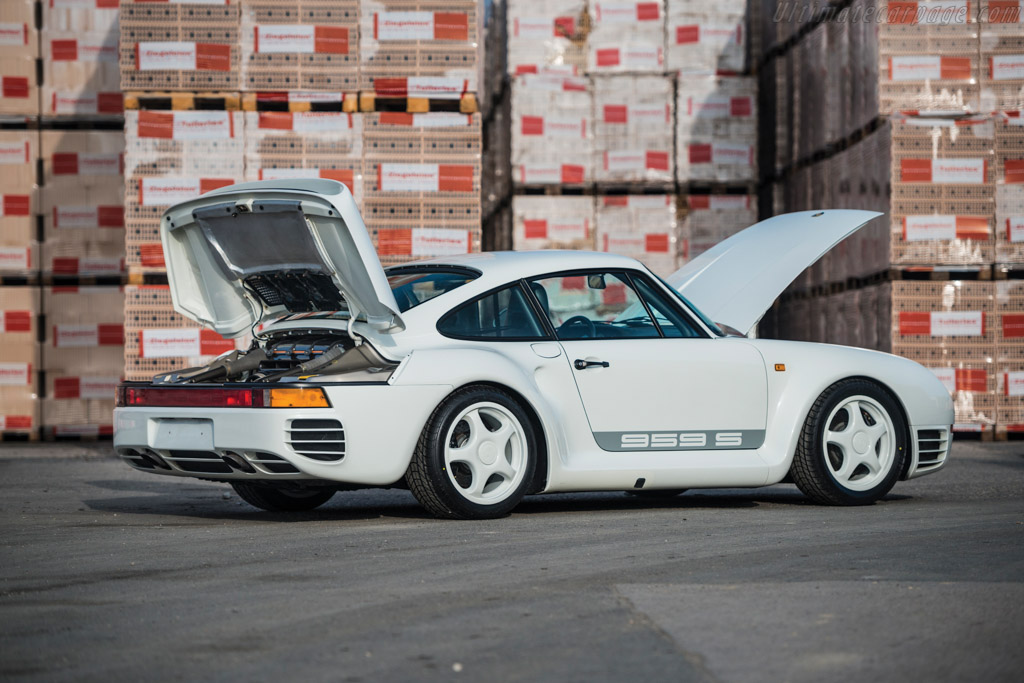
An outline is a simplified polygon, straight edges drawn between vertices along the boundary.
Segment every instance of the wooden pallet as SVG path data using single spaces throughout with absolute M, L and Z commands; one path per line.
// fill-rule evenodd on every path
M 596 194 L 609 196 L 632 195 L 658 195 L 675 194 L 677 185 L 672 181 L 596 181 L 593 186 Z
M 366 113 L 386 111 L 400 111 L 410 113 L 455 112 L 466 114 L 479 113 L 478 101 L 475 93 L 465 93 L 458 100 L 450 99 L 435 99 L 420 97 L 388 97 L 378 95 L 374 92 L 360 92 L 359 97 L 359 111 Z
M 1011 280 L 1024 279 L 1024 263 L 1019 264 L 996 264 L 992 267 L 993 271 L 993 278 L 997 280 Z
M 41 284 L 45 286 L 120 286 L 126 283 L 126 275 L 123 273 L 119 274 L 99 275 L 65 275 L 49 273 L 45 273 L 41 279 Z
M 19 442 L 36 442 L 40 440 L 39 430 L 35 428 L 29 431 L 0 431 L 0 443 Z
M 1009 426 L 1005 425 L 998 425 L 995 430 L 995 440 L 1004 442 L 1007 441 L 1015 441 L 1024 440 L 1024 430 L 1018 425 Z
M 264 93 L 248 92 L 242 94 L 242 110 L 247 111 L 271 111 L 296 113 L 301 112 L 335 112 L 354 113 L 359 111 L 359 100 L 358 93 L 341 93 L 342 97 L 341 101 L 294 101 L 289 98 L 288 93 Z
M 202 93 L 180 92 L 124 92 L 124 110 L 173 110 L 177 111 L 196 110 L 229 111 L 237 111 L 241 109 L 242 97 L 240 92 L 216 92 Z
M 160 270 L 149 268 L 137 268 L 129 267 L 126 283 L 132 285 L 164 285 L 168 284 L 167 274 L 165 270 Z
M 991 266 L 906 266 L 898 268 L 894 268 L 889 271 L 889 277 L 890 281 L 909 280 L 949 281 L 962 280 L 987 281 L 993 279 L 993 270 Z

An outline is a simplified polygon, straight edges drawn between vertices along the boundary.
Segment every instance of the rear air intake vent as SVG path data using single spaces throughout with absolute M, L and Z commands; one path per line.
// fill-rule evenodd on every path
M 294 419 L 289 426 L 287 442 L 295 452 L 306 457 L 321 461 L 339 461 L 345 456 L 345 434 L 340 421 L 331 419 Z

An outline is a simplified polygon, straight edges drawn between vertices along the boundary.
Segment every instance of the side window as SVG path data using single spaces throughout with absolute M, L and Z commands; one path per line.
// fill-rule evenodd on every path
M 530 282 L 531 288 L 554 328 L 559 340 L 630 338 L 658 338 L 660 334 L 636 292 L 621 273 L 596 272 L 582 275 L 557 276 L 537 279 Z
M 642 297 L 649 307 L 664 335 L 671 338 L 690 338 L 703 336 L 699 328 L 685 316 L 679 313 L 672 307 L 661 293 L 641 277 L 634 276 L 632 279 Z
M 463 305 L 444 316 L 437 325 L 437 330 L 446 336 L 486 340 L 531 340 L 547 338 L 544 331 L 520 286 L 516 284 L 482 297 Z

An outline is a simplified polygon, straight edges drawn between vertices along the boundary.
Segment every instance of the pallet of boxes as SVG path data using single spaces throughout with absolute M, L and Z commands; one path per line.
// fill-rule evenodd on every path
M 1024 210 L 1024 132 L 1018 113 L 1024 104 L 1024 46 L 1019 28 L 1019 3 L 971 2 L 960 4 L 956 12 L 940 12 L 926 3 L 882 3 L 878 31 L 864 31 L 856 22 L 826 21 L 799 37 L 792 23 L 780 22 L 775 36 L 764 36 L 779 44 L 764 80 L 774 87 L 774 129 L 790 131 L 786 140 L 776 140 L 776 211 L 837 207 L 874 209 L 886 213 L 803 275 L 782 307 L 808 306 L 811 319 L 825 320 L 824 328 L 797 331 L 795 315 L 777 317 L 777 333 L 878 348 L 911 358 L 932 369 L 954 396 L 957 431 L 1003 436 L 1023 431 L 1016 347 L 1021 336 L 1018 316 L 1024 305 L 1018 285 L 1024 273 L 1023 235 L 1016 229 Z M 823 70 L 826 75 L 866 75 L 846 88 L 814 76 Z M 837 127 L 817 130 L 810 122 L 828 120 L 831 111 L 849 112 Z M 872 319 L 888 321 L 871 342 L 863 327 Z M 860 338 L 839 323 L 842 317 L 861 321 Z M 854 2 L 850 9 L 863 9 L 864 3 Z

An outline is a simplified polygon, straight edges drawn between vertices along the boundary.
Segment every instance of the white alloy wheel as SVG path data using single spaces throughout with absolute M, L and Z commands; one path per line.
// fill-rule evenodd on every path
M 866 491 L 876 486 L 889 475 L 896 453 L 895 427 L 887 410 L 875 399 L 861 394 L 843 399 L 831 412 L 826 420 L 822 443 L 827 468 L 838 484 L 852 491 Z
M 467 500 L 480 505 L 493 505 L 502 502 L 518 490 L 527 469 L 527 443 L 525 433 L 518 419 L 505 406 L 490 402 L 474 403 L 463 410 L 453 422 L 444 442 L 444 465 L 449 479 L 461 496 Z

